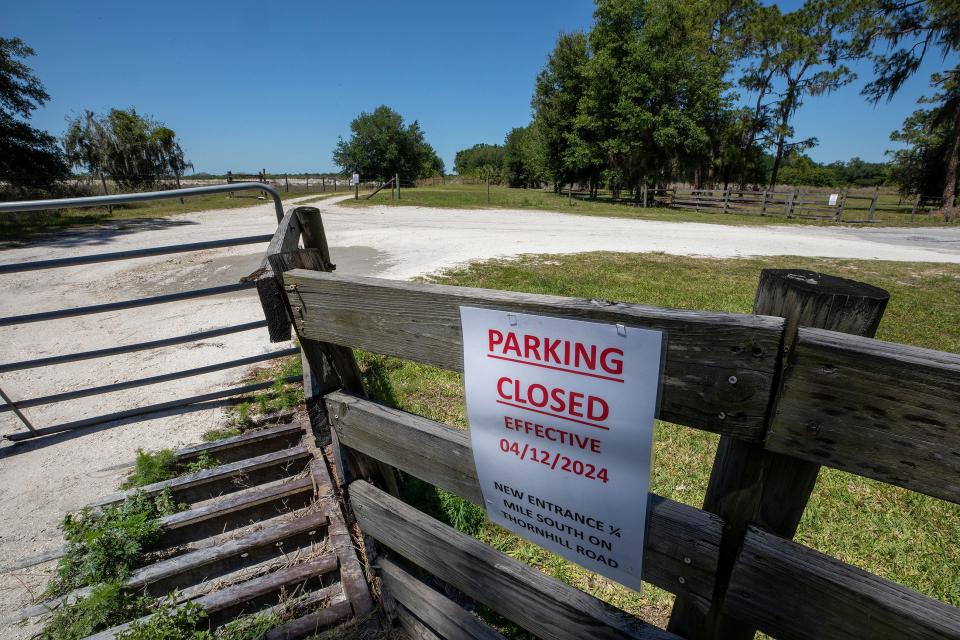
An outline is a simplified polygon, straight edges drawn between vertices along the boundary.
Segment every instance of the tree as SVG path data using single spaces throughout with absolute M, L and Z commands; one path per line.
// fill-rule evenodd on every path
M 454 170 L 458 175 L 478 178 L 482 167 L 495 167 L 498 173 L 497 181 L 499 181 L 499 172 L 502 170 L 504 158 L 504 149 L 501 145 L 480 143 L 456 153 L 454 163 Z
M 133 190 L 153 187 L 164 178 L 174 177 L 177 183 L 186 169 L 193 166 L 187 160 L 173 130 L 151 118 L 141 116 L 132 108 L 128 110 L 112 109 L 107 115 L 100 116 L 88 110 L 81 116 L 69 121 L 63 142 L 69 160 L 72 165 L 98 177 L 106 194 L 106 177 L 111 178 L 122 190 Z
M 861 53 L 869 54 L 874 63 L 875 78 L 865 86 L 863 93 L 874 103 L 893 97 L 908 79 L 916 73 L 931 50 L 938 50 L 941 61 L 946 62 L 951 54 L 960 51 L 960 5 L 954 0 L 863 0 L 855 16 L 854 42 Z M 947 127 L 947 149 L 941 159 L 945 164 L 942 185 L 942 207 L 946 221 L 956 219 L 960 214 L 956 199 L 960 167 L 960 65 L 932 75 L 931 82 L 938 90 L 935 96 L 925 101 L 939 104 L 928 115 L 917 117 L 916 113 L 907 120 L 904 129 L 916 135 L 916 125 L 928 125 L 928 135 L 937 135 L 942 127 Z M 929 153 L 930 146 L 916 151 L 920 156 Z
M 598 174 L 601 160 L 596 153 L 596 148 L 577 136 L 574 130 L 580 103 L 586 89 L 586 66 L 589 60 L 588 37 L 583 33 L 578 32 L 570 34 L 560 34 L 543 70 L 537 76 L 531 105 L 534 112 L 534 124 L 538 132 L 542 171 L 545 178 L 553 182 L 555 192 L 561 184 L 571 181 L 594 168 Z
M 333 161 L 346 172 L 356 171 L 365 179 L 370 178 L 385 181 L 398 174 L 402 182 L 411 182 L 443 172 L 443 163 L 429 144 L 425 142 L 423 131 L 417 121 L 406 126 L 401 115 L 382 104 L 371 113 L 363 112 L 350 123 L 351 136 L 348 141 L 340 139 L 333 153 Z
M 588 152 L 579 154 L 601 162 L 614 193 L 624 186 L 637 193 L 640 183 L 664 185 L 677 177 L 690 176 L 698 184 L 708 180 L 713 162 L 714 141 L 710 133 L 732 101 L 724 75 L 728 62 L 727 56 L 712 53 L 714 19 L 706 12 L 714 6 L 709 2 L 681 2 L 649 0 L 599 0 L 595 14 L 596 23 L 590 34 L 590 58 L 585 68 L 586 88 L 579 102 L 575 133 Z
M 540 162 L 541 158 L 538 135 L 538 128 L 534 123 L 526 127 L 514 128 L 507 134 L 503 148 L 503 171 L 504 179 L 510 187 L 531 187 L 538 186 L 542 179 L 543 170 Z
M 774 161 L 770 176 L 769 188 L 774 189 L 778 180 L 779 169 L 787 153 L 802 151 L 815 145 L 815 138 L 793 141 L 787 141 L 795 134 L 791 121 L 806 97 L 827 94 L 852 81 L 856 77 L 842 61 L 850 57 L 851 52 L 847 42 L 840 38 L 840 33 L 847 25 L 849 13 L 842 0 L 808 0 L 799 10 L 780 16 L 774 11 L 757 12 L 757 19 L 767 22 L 768 35 L 759 54 L 760 61 L 756 68 L 757 72 L 748 78 L 756 79 L 755 85 L 763 86 L 763 82 L 782 83 L 774 92 L 776 97 L 770 109 L 772 120 L 772 139 L 775 149 Z
M 36 189 L 49 189 L 53 184 L 69 176 L 69 169 L 55 138 L 47 133 L 31 127 L 27 121 L 33 111 L 47 102 L 49 97 L 39 80 L 22 60 L 33 55 L 34 51 L 18 38 L 0 38 L 0 181 L 16 192 L 28 193 Z
M 901 129 L 892 133 L 890 137 L 893 141 L 905 143 L 907 148 L 889 152 L 892 157 L 890 172 L 891 180 L 898 184 L 902 194 L 933 194 L 942 192 L 946 179 L 946 169 L 952 148 L 952 131 L 951 124 L 947 119 L 940 117 L 934 109 L 920 109 L 907 117 Z

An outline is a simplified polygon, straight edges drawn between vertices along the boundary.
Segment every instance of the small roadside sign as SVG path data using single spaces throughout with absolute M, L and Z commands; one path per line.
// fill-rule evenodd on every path
M 460 306 L 463 340 L 466 401 L 475 464 L 489 520 L 582 566 L 634 589 L 640 588 L 654 420 L 658 409 L 665 338 L 663 332 L 624 326 Z
M 829 195 L 828 204 L 828 206 L 836 206 L 839 198 L 839 194 L 834 193 Z
M 359 185 L 360 181 L 360 177 L 359 173 L 353 173 L 352 175 L 352 179 L 351 184 L 354 185 Z

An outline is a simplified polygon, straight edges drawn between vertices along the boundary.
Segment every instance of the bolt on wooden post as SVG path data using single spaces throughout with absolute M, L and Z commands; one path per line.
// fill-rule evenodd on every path
M 754 629 L 724 614 L 723 605 L 727 585 L 748 524 L 753 524 L 782 537 L 793 538 L 816 482 L 820 465 L 765 450 L 762 441 L 754 443 L 723 435 L 719 443 L 703 507 L 725 519 L 714 596 L 709 611 L 703 611 L 689 598 L 678 595 L 667 630 L 691 639 L 744 640 L 755 637 Z M 889 300 L 888 291 L 867 284 L 801 269 L 767 269 L 762 271 L 753 309 L 754 314 L 786 318 L 782 362 L 789 366 L 790 352 L 799 326 L 824 329 L 873 338 Z M 776 413 L 779 391 L 775 390 L 766 424 L 767 429 Z

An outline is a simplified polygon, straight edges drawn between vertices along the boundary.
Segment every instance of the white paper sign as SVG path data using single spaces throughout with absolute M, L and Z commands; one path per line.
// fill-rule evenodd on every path
M 360 181 L 360 178 L 359 173 L 353 173 L 352 175 L 352 179 L 351 184 L 354 185 L 358 185 Z
M 664 335 L 659 331 L 461 306 L 466 398 L 475 464 L 490 520 L 572 561 L 627 586 L 639 590 L 649 483 L 653 428 L 659 397 Z
M 834 206 L 838 203 L 839 194 L 831 194 L 829 195 L 828 204 L 830 206 Z

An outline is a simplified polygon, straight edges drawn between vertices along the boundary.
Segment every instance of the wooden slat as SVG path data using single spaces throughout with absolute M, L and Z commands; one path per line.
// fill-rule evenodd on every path
M 295 447 L 239 461 L 138 488 L 114 493 L 95 502 L 89 506 L 100 507 L 123 502 L 128 496 L 140 491 L 149 496 L 156 496 L 168 487 L 177 501 L 194 502 L 239 490 L 247 487 L 299 473 L 309 461 L 311 456 L 309 451 L 303 447 Z
M 803 546 L 751 527 L 734 569 L 725 607 L 728 613 L 755 626 L 778 639 L 791 640 L 815 639 L 856 640 L 868 638 L 872 640 L 939 640 L 960 638 L 960 610 L 930 598 Z
M 425 481 L 450 491 L 476 504 L 483 503 L 474 465 L 469 434 L 436 422 L 344 393 L 336 392 L 326 398 L 333 425 L 343 444 L 383 461 Z M 692 507 L 650 494 L 642 579 L 674 593 L 685 593 L 706 605 L 712 596 L 723 522 L 717 517 Z
M 428 586 L 388 559 L 382 558 L 378 562 L 386 591 L 402 605 L 442 637 L 451 640 L 467 639 L 480 640 L 505 640 L 504 636 L 485 623 L 475 615 Z
M 161 518 L 161 537 L 159 543 L 160 548 L 183 544 L 243 527 L 259 519 L 264 519 L 301 508 L 310 503 L 313 497 L 313 483 L 309 477 L 300 477 L 247 489 L 220 497 L 193 508 Z
M 784 391 L 767 440 L 768 449 L 897 485 L 960 504 L 960 355 L 946 353 L 812 329 L 802 329 L 785 375 Z
M 208 455 L 223 464 L 258 456 L 275 451 L 296 446 L 304 435 L 304 425 L 297 423 L 291 423 L 246 432 L 240 435 L 212 442 L 203 443 L 176 450 L 174 454 L 178 462 L 189 462 L 204 454 Z
M 324 629 L 339 622 L 346 620 L 351 614 L 351 608 L 350 603 L 344 599 L 338 599 L 318 610 L 286 623 L 268 632 L 263 636 L 263 640 L 291 640 L 309 637 L 318 640 L 325 640 L 322 636 L 318 637 L 313 635 Z M 330 638 L 349 637 L 337 633 L 334 629 Z
M 297 319 L 299 336 L 396 356 L 456 370 L 462 370 L 462 345 L 459 306 L 464 305 L 623 324 L 668 331 L 661 415 L 662 419 L 752 440 L 760 440 L 783 328 L 782 318 L 674 310 L 609 302 L 357 277 L 294 269 L 283 275 L 291 305 L 302 308 L 302 316 Z
M 569 640 L 623 638 L 679 640 L 678 636 L 663 631 L 489 547 L 483 543 L 435 520 L 364 481 L 356 481 L 349 486 L 351 503 L 361 528 L 384 545 L 475 599 L 489 606 L 527 630 L 544 639 Z
M 313 578 L 335 571 L 338 565 L 338 561 L 335 555 L 330 554 L 310 561 L 282 569 L 264 576 L 222 589 L 194 601 L 205 609 L 213 625 L 217 626 L 238 613 L 256 611 L 264 600 L 276 596 L 282 588 L 303 583 Z M 125 623 L 88 637 L 87 640 L 109 640 L 130 627 L 132 623 Z M 152 616 L 144 616 L 140 621 L 147 621 Z

